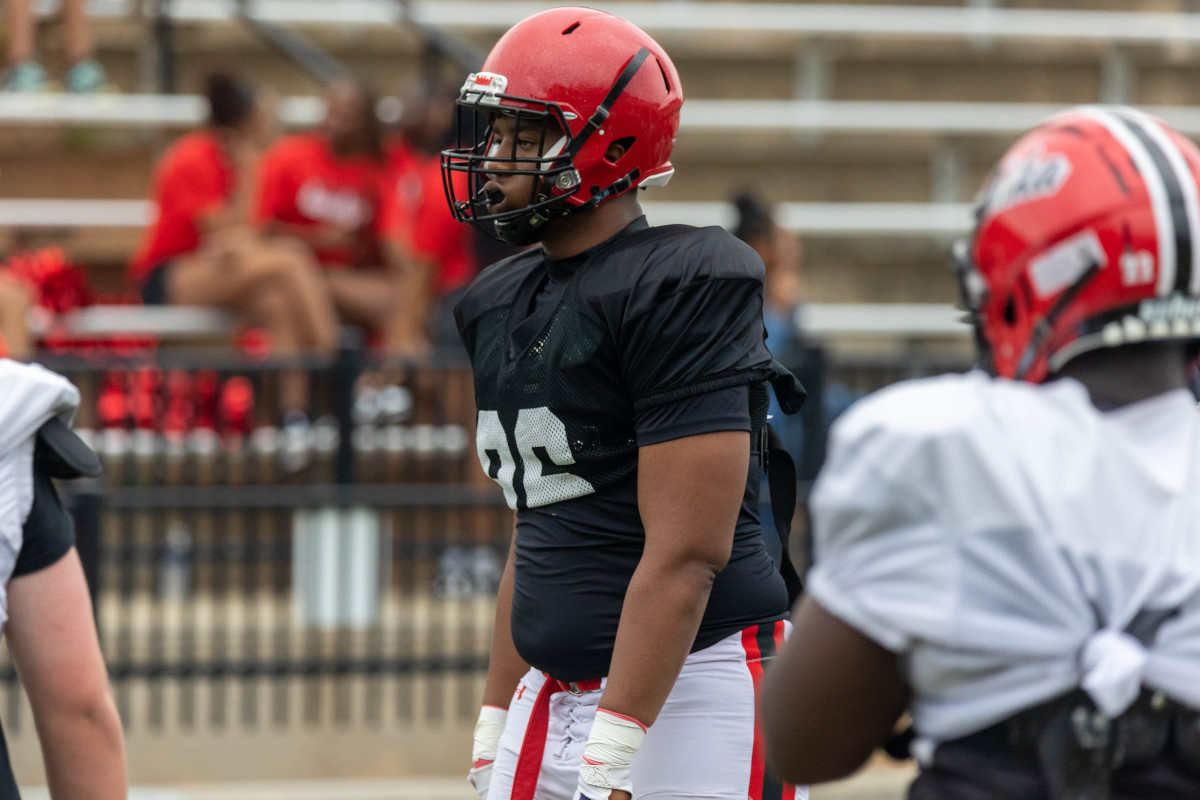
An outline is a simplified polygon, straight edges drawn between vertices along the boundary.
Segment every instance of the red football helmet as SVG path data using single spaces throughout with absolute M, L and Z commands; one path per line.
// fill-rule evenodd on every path
M 669 158 L 676 138 L 683 95 L 677 71 L 664 50 L 640 28 L 612 14 L 585 8 L 558 8 L 531 16 L 508 31 L 493 48 L 480 71 L 469 75 L 457 103 L 471 113 L 460 117 L 458 147 L 442 152 L 445 191 L 455 217 L 511 244 L 524 245 L 541 240 L 547 221 L 596 206 L 637 186 L 664 185 L 673 173 Z M 508 175 L 534 175 L 532 195 L 526 208 L 489 214 L 483 188 L 488 179 L 484 165 L 505 163 Z M 492 124 L 498 115 L 515 116 L 518 127 L 534 121 L 541 129 L 540 157 L 517 157 L 515 136 L 511 153 L 492 153 Z M 605 155 L 614 142 L 624 145 L 625 153 L 612 162 Z M 454 173 L 467 173 L 466 196 L 453 177 Z
M 1075 356 L 1094 349 L 1148 341 L 1200 339 L 1200 153 L 1191 142 L 1159 120 L 1130 107 L 1083 106 L 1058 114 L 1025 135 L 1003 156 L 981 195 L 973 241 L 960 247 L 955 259 L 965 302 L 971 312 L 984 358 L 994 374 L 1039 383 Z

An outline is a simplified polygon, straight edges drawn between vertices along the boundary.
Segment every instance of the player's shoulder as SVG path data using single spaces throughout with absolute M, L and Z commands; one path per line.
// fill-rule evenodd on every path
M 0 397 L 0 420 L 4 421 L 0 435 L 0 453 L 7 452 L 16 442 L 33 435 L 39 427 L 51 417 L 71 418 L 79 404 L 79 392 L 68 379 L 37 364 L 26 364 L 5 358 L 0 360 L 0 384 L 6 389 Z
M 994 381 L 979 371 L 961 375 L 947 375 L 903 381 L 884 388 L 855 403 L 835 424 L 835 431 L 844 439 L 859 440 L 869 437 L 931 439 L 956 436 L 975 427 L 984 416 L 985 397 L 995 389 Z
M 873 464 L 875 470 L 900 480 L 924 474 L 954 475 L 953 464 L 966 467 L 1007 458 L 1021 459 L 1025 443 L 1061 439 L 1065 436 L 1087 439 L 1099 421 L 1099 413 L 1092 405 L 1084 388 L 1074 381 L 1060 381 L 1045 386 L 991 377 L 980 371 L 905 381 L 886 388 L 854 404 L 832 429 L 832 454 L 837 461 L 858 460 Z
M 1086 391 L 1079 384 L 1071 382 L 1053 386 L 1042 386 L 992 377 L 977 369 L 963 374 L 951 374 L 899 382 L 874 393 L 854 405 L 836 425 L 843 436 L 856 439 L 873 435 L 900 438 L 937 440 L 967 437 L 993 429 L 1002 429 L 1013 421 L 1013 413 L 1020 413 L 1023 420 L 1052 418 L 1089 405 Z
M 0 382 L 6 389 L 5 395 L 11 394 L 16 390 L 23 387 L 33 387 L 58 391 L 70 388 L 72 385 L 66 377 L 39 364 L 19 362 L 9 358 L 0 358 Z
M 646 227 L 621 239 L 616 246 L 603 253 L 581 283 L 581 290 L 589 295 L 607 296 L 629 296 L 633 305 L 625 310 L 632 313 L 638 307 L 651 308 L 661 299 L 685 288 L 718 290 L 726 281 L 739 281 L 756 289 L 762 284 L 764 270 L 761 260 L 753 249 L 719 227 L 700 228 L 683 225 Z
M 696 227 L 685 225 L 667 225 L 647 228 L 635 242 L 646 250 L 646 258 L 642 271 L 643 277 L 665 280 L 674 279 L 684 283 L 708 279 L 743 279 L 762 282 L 764 269 L 761 259 L 753 249 L 724 229 L 716 226 Z
M 455 315 L 461 329 L 472 321 L 490 310 L 507 305 L 512 301 L 517 290 L 530 272 L 541 264 L 544 259 L 540 249 L 535 247 L 513 254 L 483 269 L 470 284 L 455 308 Z

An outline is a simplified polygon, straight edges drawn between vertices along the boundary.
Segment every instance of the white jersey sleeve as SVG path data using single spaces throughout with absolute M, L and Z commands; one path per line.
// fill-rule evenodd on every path
M 996 468 L 989 446 L 997 438 L 979 404 L 975 376 L 950 376 L 897 385 L 873 395 L 854 407 L 833 428 L 828 460 L 816 485 L 812 501 L 816 564 L 809 577 L 810 593 L 828 609 L 891 651 L 904 651 L 913 639 L 942 639 L 951 633 L 961 582 L 958 534 L 980 525 L 1005 528 L 1019 524 L 1024 488 Z
M 852 410 L 833 428 L 828 458 L 815 487 L 811 507 L 815 535 L 815 565 L 807 579 L 807 591 L 829 611 L 888 649 L 902 653 L 912 638 L 935 636 L 951 624 L 954 584 L 953 554 L 923 480 L 912 480 L 915 471 L 928 470 L 919 446 L 879 416 L 893 405 L 887 397 L 872 398 Z

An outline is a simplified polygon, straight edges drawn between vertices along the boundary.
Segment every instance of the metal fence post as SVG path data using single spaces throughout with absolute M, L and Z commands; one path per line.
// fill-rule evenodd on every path
M 170 94 L 176 92 L 176 52 L 174 38 L 174 22 L 172 18 L 172 0 L 158 0 L 153 20 L 153 30 L 155 45 L 157 74 L 156 87 L 157 91 L 164 94 Z
M 332 387 L 334 414 L 338 422 L 340 435 L 335 465 L 335 481 L 342 486 L 354 484 L 356 476 L 356 459 L 353 438 L 353 415 L 355 386 L 362 369 L 362 352 L 360 343 L 349 337 L 344 337 L 333 366 Z

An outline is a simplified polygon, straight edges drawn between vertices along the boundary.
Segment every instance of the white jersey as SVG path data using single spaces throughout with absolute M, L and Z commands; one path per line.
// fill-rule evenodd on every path
M 81 400 L 77 389 L 65 378 L 36 365 L 21 364 L 7 359 L 0 359 L 0 434 L 0 630 L 8 618 L 6 587 L 23 544 L 23 528 L 34 502 L 33 461 L 36 432 L 52 418 L 58 417 L 69 425 Z
M 1083 385 L 1068 379 L 1037 386 L 972 374 L 911 381 L 886 389 L 854 406 L 834 428 L 828 462 L 816 485 L 812 502 L 817 561 L 808 581 L 809 592 L 824 608 L 897 655 L 910 688 L 915 728 L 931 743 L 959 738 L 1080 686 L 1112 717 L 1127 709 L 1143 686 L 1155 688 L 1191 707 L 1200 708 L 1200 414 L 1190 393 L 1181 389 L 1105 413 L 1094 408 Z M 1144 643 L 1132 634 L 1151 616 L 1168 617 Z

